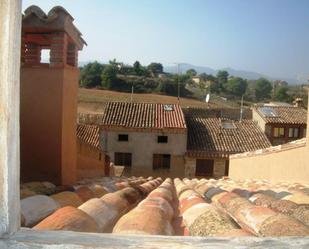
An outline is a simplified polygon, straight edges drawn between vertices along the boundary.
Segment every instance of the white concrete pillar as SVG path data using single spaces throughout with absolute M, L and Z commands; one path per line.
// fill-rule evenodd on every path
M 8 236 L 16 231 L 20 225 L 20 220 L 19 216 L 20 212 L 19 183 L 19 167 L 20 163 L 19 144 L 19 90 L 20 68 L 21 12 L 21 0 L 1 0 L 0 3 L 0 237 Z

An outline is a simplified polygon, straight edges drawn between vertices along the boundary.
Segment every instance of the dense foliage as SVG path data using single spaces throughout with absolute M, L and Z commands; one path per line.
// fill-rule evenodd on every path
M 80 87 L 93 88 L 94 87 L 113 90 L 128 92 L 133 89 L 137 93 L 150 93 L 155 92 L 175 96 L 179 93 L 181 97 L 188 96 L 197 96 L 195 91 L 198 91 L 200 97 L 204 99 L 207 93 L 214 94 L 232 100 L 239 101 L 243 95 L 246 101 L 254 102 L 271 100 L 272 99 L 278 101 L 291 102 L 296 97 L 300 94 L 291 91 L 291 87 L 284 86 L 280 86 L 273 88 L 272 84 L 269 80 L 262 78 L 255 80 L 247 80 L 240 77 L 230 76 L 228 72 L 224 70 L 218 71 L 216 75 L 208 74 L 204 73 L 198 74 L 195 69 L 190 69 L 181 74 L 177 74 L 165 73 L 162 63 L 152 62 L 147 66 L 143 66 L 139 61 L 135 61 L 133 66 L 128 65 L 118 62 L 114 59 L 107 64 L 102 64 L 96 61 L 89 63 L 81 68 L 80 81 Z

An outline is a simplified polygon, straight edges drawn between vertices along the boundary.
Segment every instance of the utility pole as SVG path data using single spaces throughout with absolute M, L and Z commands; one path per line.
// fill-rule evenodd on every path
M 243 114 L 243 96 L 245 95 L 242 95 L 241 102 L 240 115 L 240 122 L 242 122 Z
M 177 75 L 178 73 L 177 82 L 177 88 L 178 102 L 179 104 L 180 98 L 180 92 L 179 77 L 179 63 L 177 63 Z
M 133 82 L 132 81 L 131 94 L 131 102 L 133 102 L 133 98 L 134 88 Z

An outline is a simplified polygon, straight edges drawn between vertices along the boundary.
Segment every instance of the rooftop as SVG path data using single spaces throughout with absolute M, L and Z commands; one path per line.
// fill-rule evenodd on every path
M 268 147 L 266 148 L 253 151 L 243 152 L 245 153 L 235 154 L 230 157 L 231 158 L 240 158 L 245 157 L 262 155 L 269 154 L 276 152 L 279 152 L 294 149 L 306 146 L 306 138 L 302 138 L 302 139 L 295 140 L 291 142 L 284 144 L 281 145 Z
M 41 33 L 44 34 L 40 37 L 40 41 L 44 43 L 45 39 L 47 43 L 46 34 L 51 31 L 55 32 L 60 31 L 65 31 L 78 47 L 80 49 L 82 49 L 83 45 L 87 45 L 85 41 L 83 40 L 81 32 L 77 29 L 73 23 L 74 19 L 64 8 L 60 6 L 56 6 L 51 9 L 46 15 L 43 10 L 38 7 L 39 6 L 32 5 L 25 10 L 22 20 L 22 28 L 25 35 L 31 39 L 32 33 L 36 34 L 35 40 L 39 38 L 37 33 Z
M 187 107 L 182 107 L 185 116 L 193 116 L 209 118 L 223 118 L 235 120 L 239 120 L 240 118 L 240 108 L 207 108 Z M 252 119 L 252 110 L 248 108 L 243 108 L 243 114 L 242 118 L 245 119 Z
M 242 120 L 242 122 L 217 118 L 209 118 L 194 116 L 186 116 L 186 121 L 188 128 L 188 141 L 187 145 L 188 155 L 196 154 L 206 156 L 211 156 L 228 157 L 228 155 L 248 151 L 266 148 L 272 146 L 266 136 L 254 121 L 250 120 Z
M 182 111 L 179 105 L 173 104 L 168 105 L 164 104 L 141 103 L 117 102 L 111 102 L 107 104 L 102 120 L 102 125 L 109 128 L 114 127 L 138 128 L 145 129 L 186 129 L 185 119 Z
M 23 184 L 21 191 L 22 198 L 21 202 L 22 220 L 24 226 L 37 230 L 67 230 L 71 231 L 125 234 L 196 236 L 234 237 L 253 236 L 261 237 L 268 236 L 309 236 L 309 186 L 296 183 L 289 183 L 285 182 L 274 184 L 264 181 L 255 180 L 235 181 L 228 179 L 199 179 L 169 179 L 133 177 L 129 178 L 106 177 L 102 178 L 84 180 L 77 185 L 57 187 L 47 182 L 41 182 Z
M 266 123 L 287 124 L 306 124 L 307 122 L 307 112 L 305 109 L 297 107 L 279 106 L 265 106 L 263 107 L 256 107 L 255 109 L 260 116 L 264 119 Z
M 95 125 L 91 125 L 79 124 L 77 126 L 77 139 L 78 139 L 91 146 L 97 148 L 99 148 L 99 126 Z

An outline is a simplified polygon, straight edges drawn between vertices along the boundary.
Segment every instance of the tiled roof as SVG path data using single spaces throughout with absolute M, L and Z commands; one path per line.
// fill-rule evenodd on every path
M 191 179 L 173 179 L 168 178 L 163 182 L 161 178 L 155 179 L 151 178 L 103 178 L 85 180 L 71 192 L 61 192 L 67 203 L 65 206 L 52 196 L 40 195 L 35 195 L 21 199 L 21 209 L 23 225 L 38 230 L 72 230 L 70 231 L 128 234 L 161 235 L 171 235 L 232 237 L 255 236 L 259 237 L 294 236 L 309 236 L 309 186 L 302 184 L 283 183 L 272 184 L 266 181 L 255 180 L 235 181 L 228 179 Z M 80 204 L 77 205 L 75 199 L 79 199 Z M 32 186 L 28 184 L 28 188 Z
M 202 118 L 202 117 L 209 118 L 223 118 L 235 120 L 239 120 L 240 118 L 240 108 L 207 108 L 183 107 L 182 109 L 186 117 L 187 116 L 194 116 Z M 252 119 L 252 110 L 248 108 L 243 108 L 243 113 L 242 118 L 245 119 Z
M 91 125 L 79 124 L 77 126 L 77 138 L 81 141 L 96 148 L 99 148 L 99 126 L 95 125 Z
M 229 158 L 238 158 L 245 157 L 262 155 L 279 152 L 306 146 L 306 138 L 302 138 L 302 139 L 295 140 L 291 142 L 284 144 L 276 146 L 272 146 L 264 149 L 261 149 L 253 151 L 236 154 L 233 155 Z
M 52 30 L 59 31 L 66 31 L 80 49 L 82 49 L 83 45 L 87 45 L 85 41 L 83 40 L 81 32 L 77 29 L 73 23 L 74 19 L 67 11 L 67 10 L 60 6 L 56 6 L 51 9 L 47 14 L 40 8 L 38 6 L 32 5 L 25 10 L 22 20 L 23 31 L 32 33 L 34 29 L 37 32 L 44 32 Z
M 297 107 L 276 106 L 271 106 L 273 107 L 267 107 L 265 108 L 270 108 L 274 111 L 275 115 L 275 116 L 264 116 L 261 110 L 262 107 L 256 107 L 255 109 L 260 116 L 264 119 L 266 123 L 270 123 L 291 124 L 306 124 L 307 122 L 307 112 L 305 109 Z
M 244 120 L 241 122 L 229 120 L 235 128 L 227 129 L 222 127 L 222 123 L 223 119 L 217 118 L 203 118 L 192 116 L 186 116 L 186 120 L 188 129 L 188 135 L 187 150 L 188 155 L 197 154 L 216 156 L 223 156 L 225 157 L 231 154 L 260 149 L 272 146 L 266 136 L 254 121 L 250 120 Z
M 161 129 L 167 128 L 180 129 L 185 129 L 186 126 L 183 113 L 179 105 L 171 104 L 172 110 L 168 111 L 164 109 L 165 104 L 139 103 L 117 102 L 110 102 L 107 106 L 103 115 L 102 124 L 103 126 L 116 127 L 137 128 L 148 129 L 146 128 Z

